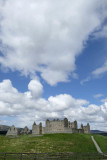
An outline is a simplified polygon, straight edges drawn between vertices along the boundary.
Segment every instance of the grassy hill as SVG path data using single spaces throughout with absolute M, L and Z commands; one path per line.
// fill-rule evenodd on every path
M 100 147 L 103 152 L 107 153 L 107 137 L 106 136 L 98 135 L 94 135 L 94 137 L 96 141 Z
M 46 134 L 43 136 L 32 137 L 31 135 L 24 135 L 17 138 L 9 138 L 4 136 L 0 136 L 0 152 L 26 152 L 33 153 L 38 152 L 36 153 L 54 152 L 97 152 L 97 151 L 91 139 L 91 135 L 83 134 Z M 106 137 L 99 135 L 94 135 L 95 138 L 99 145 L 100 145 L 103 152 L 107 152 L 107 137 Z

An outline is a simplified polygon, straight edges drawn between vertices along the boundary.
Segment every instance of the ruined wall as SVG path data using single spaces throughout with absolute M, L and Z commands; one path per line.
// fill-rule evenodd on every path
M 47 120 L 46 123 L 45 133 L 63 133 L 64 131 L 64 120 L 57 120 L 59 119 L 51 121 Z
M 74 122 L 70 122 L 69 120 L 69 123 L 67 118 L 63 119 L 65 120 L 58 120 L 60 119 L 54 120 L 56 119 L 49 121 L 51 120 L 46 120 L 46 127 L 44 129 L 44 133 L 85 133 L 89 134 L 90 132 L 90 126 L 88 123 L 87 126 L 83 126 L 81 123 L 81 127 L 82 128 L 78 129 L 78 125 L 76 119 Z
M 69 128 L 73 128 L 77 129 L 78 128 L 76 119 L 74 122 L 70 122 L 69 120 L 68 125 Z
M 45 133 L 78 133 L 77 124 L 77 123 L 75 120 L 72 124 L 72 127 L 70 126 L 69 125 L 68 119 L 66 117 L 64 120 L 60 120 L 56 119 L 58 120 L 53 120 L 51 121 L 47 120 L 46 123 Z
M 30 131 L 28 127 L 26 126 L 25 125 L 24 129 L 21 130 L 20 134 L 30 134 Z
M 64 133 L 78 133 L 78 129 L 72 128 L 66 128 L 65 126 L 64 131 Z
M 83 126 L 84 133 L 90 134 L 90 126 L 88 122 L 86 126 Z
M 84 129 L 80 129 L 82 128 L 78 129 L 78 133 L 84 133 Z
M 32 134 L 44 134 L 42 133 L 43 129 L 42 124 L 41 122 L 39 125 L 36 125 L 35 121 L 34 124 L 32 126 Z
M 85 133 L 90 134 L 90 127 L 89 123 L 85 126 L 84 127 L 82 123 L 81 126 L 81 127 L 82 128 L 78 129 L 77 121 L 71 122 L 69 120 L 69 123 L 67 118 L 64 118 L 64 120 L 55 119 L 53 120 L 46 120 L 46 127 L 42 127 L 42 123 L 41 123 L 38 125 L 36 125 L 35 121 L 34 124 L 32 126 L 32 135 L 41 135 L 47 133 Z M 18 136 L 20 132 L 20 134 L 29 134 L 30 132 L 30 131 L 27 126 L 23 129 L 20 130 L 16 128 L 14 127 L 16 126 L 12 126 L 11 129 L 10 127 L 6 135 L 9 136 Z
M 6 136 L 11 136 L 15 137 L 18 136 L 19 132 L 18 134 L 18 130 L 19 129 L 15 128 L 14 124 L 12 127 L 11 126 L 7 132 Z
M 47 127 L 42 127 L 42 134 L 45 134 L 45 128 Z
M 63 122 L 64 120 L 64 127 L 67 127 L 68 129 L 68 119 L 66 118 L 64 118 Z

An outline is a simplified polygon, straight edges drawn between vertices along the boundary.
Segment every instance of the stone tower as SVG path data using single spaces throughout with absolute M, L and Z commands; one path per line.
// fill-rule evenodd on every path
M 74 122 L 74 128 L 77 129 L 78 128 L 76 119 Z
M 90 134 L 90 126 L 88 122 L 87 125 L 87 133 Z
M 66 118 L 64 118 L 64 127 L 68 127 L 68 119 Z
M 81 124 L 81 129 L 83 129 L 83 124 Z
M 90 134 L 90 126 L 88 122 L 86 126 L 83 126 L 84 132 L 85 133 Z
M 42 123 L 41 123 L 38 125 L 36 125 L 35 121 L 32 126 L 32 134 L 34 135 L 38 134 L 42 134 Z

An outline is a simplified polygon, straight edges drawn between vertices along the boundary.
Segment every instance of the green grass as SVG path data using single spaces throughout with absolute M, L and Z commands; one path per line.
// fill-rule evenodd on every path
M 98 135 L 94 135 L 94 137 L 96 141 L 100 147 L 102 151 L 102 152 L 107 153 L 107 137 L 106 136 Z
M 91 135 L 85 134 L 45 134 L 44 136 L 38 137 L 33 137 L 29 135 L 25 135 L 15 138 L 9 138 L 4 136 L 0 136 L 0 152 L 24 152 L 33 153 L 37 152 L 38 153 L 55 152 L 93 152 L 97 152 L 97 151 L 91 139 Z M 106 150 L 107 148 L 107 137 L 105 137 L 98 135 L 94 135 L 94 136 L 96 140 L 99 144 L 101 143 L 100 148 L 101 146 L 102 151 L 107 152 Z

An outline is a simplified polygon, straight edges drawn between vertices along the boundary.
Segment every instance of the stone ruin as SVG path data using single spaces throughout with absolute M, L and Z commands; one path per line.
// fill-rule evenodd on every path
M 21 130 L 20 134 L 25 134 L 23 135 L 27 134 L 30 134 L 30 131 L 28 127 L 26 126 L 25 125 L 24 129 Z
M 68 121 L 67 117 L 66 119 L 65 117 L 64 120 L 58 120 L 60 119 L 54 120 L 56 119 L 49 121 L 51 120 L 46 120 L 45 134 L 46 133 L 85 133 L 90 134 L 90 126 L 88 122 L 87 126 L 83 126 L 82 124 L 83 127 L 79 129 L 78 130 L 78 125 L 76 120 L 73 122 Z
M 19 133 L 18 134 L 18 130 L 13 124 L 8 130 L 6 136 L 11 136 L 9 137 L 13 136 L 11 137 L 17 137 Z
M 36 125 L 35 121 L 34 124 L 32 126 L 32 134 L 34 135 L 38 135 L 36 134 L 40 135 L 43 134 L 43 130 L 42 123 L 41 123 L 38 125 Z
M 25 125 L 24 129 L 18 128 L 16 128 L 13 124 L 8 130 L 6 134 L 6 136 L 11 137 L 16 137 L 20 135 L 24 135 L 29 134 L 31 133 L 28 127 L 26 126 Z
M 90 134 L 90 126 L 88 122 L 86 126 L 83 126 L 83 124 L 81 124 L 81 128 L 78 129 L 78 125 L 76 120 L 73 122 L 68 121 L 67 117 L 66 119 L 65 117 L 64 120 L 55 119 L 53 120 L 48 120 L 47 118 L 45 127 L 42 126 L 42 123 L 41 123 L 38 125 L 34 122 L 32 126 L 32 135 L 41 135 L 47 133 L 83 133 Z M 17 136 L 21 134 L 29 134 L 31 133 L 27 126 L 25 126 L 25 128 L 20 131 L 16 128 L 14 127 L 16 126 L 12 126 L 11 129 L 10 127 L 6 135 L 9 136 Z
M 82 125 L 83 127 L 84 133 L 88 133 L 86 134 L 90 133 L 90 126 L 88 122 L 86 126 L 83 126 L 83 123 Z

